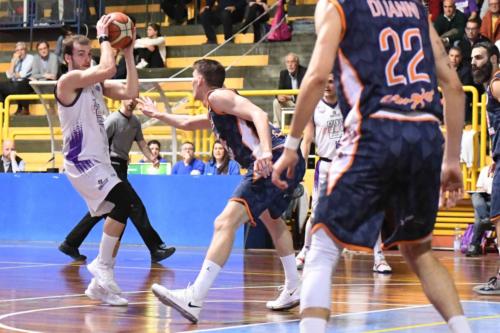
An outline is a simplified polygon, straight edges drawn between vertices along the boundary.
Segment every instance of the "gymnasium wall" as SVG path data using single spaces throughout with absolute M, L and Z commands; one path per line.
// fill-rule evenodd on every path
M 153 226 L 168 245 L 205 247 L 209 245 L 213 230 L 213 220 L 221 212 L 241 178 L 240 176 L 162 176 L 130 175 L 129 179 L 144 203 Z M 83 200 L 73 188 L 64 174 L 22 173 L 18 174 L 0 174 L 1 193 L 0 198 L 0 241 L 62 241 L 71 228 L 83 217 L 87 210 Z M 122 242 L 132 244 L 144 244 L 130 220 Z M 102 230 L 102 222 L 93 229 L 86 242 L 99 243 Z M 243 248 L 243 228 L 239 229 L 235 242 L 235 248 Z

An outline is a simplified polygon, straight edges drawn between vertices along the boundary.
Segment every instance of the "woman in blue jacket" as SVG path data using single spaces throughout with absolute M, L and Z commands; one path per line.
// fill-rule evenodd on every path
M 204 175 L 240 175 L 240 166 L 235 160 L 231 159 L 228 152 L 222 143 L 218 140 L 216 140 L 213 146 L 212 152 L 212 156 L 205 166 Z

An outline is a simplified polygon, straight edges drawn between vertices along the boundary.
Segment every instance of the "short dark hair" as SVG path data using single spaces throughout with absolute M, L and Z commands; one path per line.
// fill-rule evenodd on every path
M 483 41 L 485 42 L 480 42 L 474 45 L 472 48 L 473 49 L 481 47 L 485 49 L 486 49 L 487 53 L 488 59 L 493 55 L 497 57 L 497 63 L 498 63 L 500 56 L 498 48 L 492 43 L 488 41 Z
M 76 43 L 82 45 L 90 45 L 90 41 L 86 36 L 80 35 L 74 35 L 67 38 L 63 41 L 63 54 L 73 55 L 74 43 Z
M 448 55 L 452 49 L 453 50 L 454 50 L 459 52 L 461 56 L 462 54 L 462 50 L 457 46 L 452 46 L 448 51 Z
M 199 72 L 203 77 L 207 83 L 211 87 L 220 88 L 223 86 L 225 79 L 225 69 L 218 61 L 210 59 L 201 59 L 194 62 L 193 68 Z
M 479 18 L 477 17 L 473 17 L 475 18 L 469 18 L 466 23 L 466 24 L 470 22 L 477 24 L 478 28 L 479 27 L 481 26 L 481 22 Z
M 195 150 L 195 146 L 193 142 L 189 141 L 186 141 L 182 143 L 181 147 L 187 144 L 191 145 L 193 147 L 193 151 Z
M 151 144 L 156 144 L 159 148 L 161 151 L 161 145 L 159 141 L 155 139 L 151 140 L 147 143 L 148 148 Z
M 36 49 L 38 49 L 39 46 L 43 44 L 45 44 L 49 49 L 50 47 L 49 43 L 45 40 L 41 40 L 39 41 L 38 41 L 36 45 Z

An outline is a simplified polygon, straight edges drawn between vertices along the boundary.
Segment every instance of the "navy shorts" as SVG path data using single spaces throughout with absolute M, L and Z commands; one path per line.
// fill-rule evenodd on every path
M 491 198 L 490 219 L 492 223 L 497 223 L 500 219 L 500 155 L 495 155 L 495 162 L 496 164 L 494 172 L 492 189 Z
M 281 179 L 287 179 L 288 185 L 288 189 L 283 191 L 276 187 L 271 181 L 271 177 L 254 179 L 254 174 L 253 165 L 249 168 L 247 173 L 233 194 L 231 200 L 242 203 L 246 208 L 252 225 L 255 225 L 255 222 L 265 210 L 269 210 L 270 215 L 274 219 L 279 218 L 287 208 L 290 202 L 293 198 L 292 195 L 295 189 L 303 178 L 305 171 L 305 162 L 299 149 L 298 153 L 299 159 L 296 166 L 293 179 L 286 178 L 286 172 L 282 175 Z M 280 157 L 283 149 L 273 150 L 273 163 Z
M 421 241 L 431 237 L 438 208 L 440 184 L 440 175 L 444 140 L 436 118 L 430 116 L 409 120 L 393 119 L 382 116 L 364 119 L 360 125 L 354 124 L 347 127 L 329 171 L 327 187 L 321 189 L 320 199 L 316 210 L 313 231 L 323 228 L 334 240 L 351 249 L 371 250 L 375 244 L 381 230 L 385 249 L 400 242 Z

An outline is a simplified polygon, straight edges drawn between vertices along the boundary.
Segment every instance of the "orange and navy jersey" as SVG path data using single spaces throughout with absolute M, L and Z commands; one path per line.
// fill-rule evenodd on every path
M 330 0 L 338 10 L 342 24 L 342 34 L 338 52 L 334 66 L 334 74 L 341 109 L 358 112 L 364 118 L 379 110 L 394 111 L 402 113 L 417 111 L 434 114 L 438 119 L 442 119 L 442 107 L 437 87 L 434 58 L 429 33 L 429 24 L 425 9 L 419 0 Z
M 214 134 L 225 146 L 235 160 L 244 168 L 249 168 L 253 163 L 260 152 L 260 142 L 255 125 L 252 121 L 245 120 L 233 115 L 225 114 L 213 109 L 210 105 L 208 105 L 209 117 Z M 285 140 L 285 136 L 281 133 L 280 129 L 275 127 L 269 123 L 272 147 L 273 151 L 277 148 L 283 147 Z
M 499 139 L 500 127 L 500 102 L 492 95 L 491 90 L 491 84 L 495 81 L 500 80 L 500 71 L 497 71 L 494 75 L 487 90 L 487 116 L 489 133 L 492 140 L 492 152 L 494 158 L 500 155 L 500 143 Z

